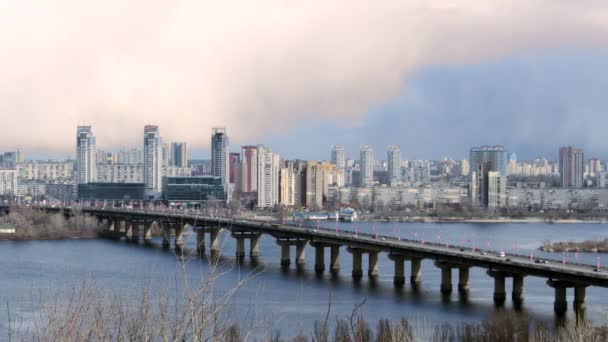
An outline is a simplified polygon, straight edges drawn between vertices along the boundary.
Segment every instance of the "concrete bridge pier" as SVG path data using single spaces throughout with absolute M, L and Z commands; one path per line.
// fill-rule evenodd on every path
M 390 254 L 389 253 L 389 258 L 394 261 L 394 285 L 399 288 L 403 287 L 405 283 L 405 257 L 400 255 Z
M 362 250 L 355 248 L 348 248 L 348 252 L 352 253 L 353 258 L 353 262 L 352 277 L 355 279 L 360 279 L 362 276 Z
M 219 235 L 221 228 L 208 228 L 210 240 L 210 250 L 212 255 L 219 255 L 220 251 L 220 246 Z
M 165 248 L 169 248 L 170 246 L 170 242 L 171 228 L 169 224 L 170 223 L 162 223 L 162 247 Z
M 330 272 L 335 274 L 339 273 L 340 269 L 340 259 L 339 261 L 340 246 L 331 246 L 331 251 L 330 268 Z
M 205 252 L 205 232 L 203 229 L 199 229 L 196 231 L 197 235 L 197 252 L 200 254 L 204 254 Z
M 175 223 L 177 224 L 174 224 L 175 238 L 174 243 L 177 249 L 178 248 L 182 248 L 184 244 L 183 233 L 184 228 L 183 224 L 179 223 Z M 150 225 L 147 225 L 148 229 L 149 231 L 150 229 Z
M 285 268 L 289 266 L 291 262 L 290 257 L 290 242 L 287 240 L 277 240 L 276 242 L 280 247 L 281 245 L 281 258 L 280 262 L 282 267 L 286 267 Z
M 442 295 L 447 296 L 451 295 L 453 287 L 452 286 L 452 266 L 444 263 L 436 263 L 436 266 L 441 269 L 441 283 L 440 290 L 442 294 Z
M 133 240 L 132 239 L 133 233 L 133 221 L 129 220 L 126 220 L 125 223 L 125 239 L 129 241 Z
M 575 286 L 574 289 L 574 298 L 573 307 L 575 311 L 575 312 L 584 311 L 586 307 L 586 286 Z
M 119 240 L 121 239 L 121 221 L 118 219 L 110 219 L 109 222 L 112 233 L 112 238 Z
M 378 277 L 379 273 L 378 251 L 369 251 L 368 254 L 369 267 L 368 272 L 368 276 L 373 278 Z
M 139 227 L 141 224 L 142 223 L 138 221 L 134 221 L 136 222 L 133 222 L 133 227 L 131 237 L 131 242 L 138 243 L 139 241 Z
M 422 259 L 418 258 L 412 258 L 411 261 L 411 272 L 410 283 L 415 286 L 419 285 L 422 280 L 421 273 L 421 263 Z
M 321 273 L 324 272 L 325 268 L 325 249 L 323 244 L 316 244 L 314 245 L 313 245 L 315 249 L 315 263 L 314 268 L 317 273 Z
M 146 222 L 144 225 L 143 234 L 143 238 L 144 242 L 149 243 L 152 238 L 152 229 L 153 225 L 158 224 L 155 222 Z
M 494 278 L 494 291 L 493 298 L 496 305 L 499 306 L 503 306 L 506 299 L 505 283 L 506 273 L 498 271 L 494 271 L 488 270 L 488 275 Z
M 245 255 L 245 238 L 241 235 L 237 235 L 236 237 L 235 235 L 236 243 L 236 258 L 240 260 L 244 259 Z
M 463 266 L 459 267 L 459 277 L 458 290 L 461 296 L 465 296 L 468 295 L 470 288 L 469 279 L 469 275 L 470 267 L 466 266 Z
M 306 240 L 298 240 L 296 243 L 296 261 L 295 259 L 296 266 L 300 266 L 300 267 L 304 265 L 306 260 L 305 259 L 305 249 L 307 242 Z
M 516 307 L 521 305 L 523 302 L 523 298 L 524 276 L 522 275 L 514 274 L 513 277 L 512 302 L 513 301 Z
M 251 258 L 255 258 L 259 257 L 259 243 L 260 235 L 262 234 L 252 234 L 250 238 L 250 256 Z
M 575 289 L 575 293 L 574 306 L 575 310 L 582 312 L 584 308 L 585 296 L 585 285 L 576 284 L 569 282 L 549 279 L 547 282 L 548 286 L 554 288 L 555 293 L 554 306 L 554 310 L 555 314 L 559 316 L 563 316 L 567 311 L 568 304 L 567 301 L 567 288 L 571 287 Z

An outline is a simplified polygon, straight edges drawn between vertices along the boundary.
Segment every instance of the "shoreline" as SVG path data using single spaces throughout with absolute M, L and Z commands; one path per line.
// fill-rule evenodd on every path
M 67 237 L 59 238 L 61 237 L 52 238 L 54 237 L 42 238 L 26 238 L 10 236 L 4 236 L 5 234 L 0 234 L 0 241 L 15 241 L 19 242 L 21 241 L 25 242 L 30 241 L 50 241 L 73 240 L 91 240 L 98 239 L 102 238 L 98 236 L 77 236 Z
M 561 224 L 608 224 L 608 219 L 590 219 L 586 220 L 576 219 L 554 219 L 550 220 L 542 218 L 523 218 L 519 219 L 509 218 L 445 218 L 420 217 L 394 218 L 387 217 L 389 218 L 370 218 L 372 219 L 364 218 L 360 218 L 359 221 L 376 222 L 394 222 L 417 223 L 503 223 L 538 223 Z

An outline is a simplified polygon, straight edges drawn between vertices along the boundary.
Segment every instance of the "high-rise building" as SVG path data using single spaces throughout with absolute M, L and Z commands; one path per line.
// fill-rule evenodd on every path
M 584 161 L 584 153 L 582 149 L 579 149 L 569 146 L 560 148 L 559 153 L 559 170 L 561 182 L 563 188 L 581 188 L 583 185 Z
M 462 160 L 460 165 L 461 171 L 461 176 L 469 176 L 470 172 L 470 165 L 468 160 Z
M 16 196 L 18 191 L 18 177 L 17 170 L 13 169 L 0 169 L 0 196 Z
M 487 174 L 488 183 L 487 181 L 487 201 L 486 206 L 490 209 L 495 209 L 502 208 L 506 206 L 506 200 L 507 196 L 506 191 L 507 178 L 503 175 L 498 172 L 492 171 Z
M 473 147 L 470 151 L 470 167 L 471 171 L 475 171 L 479 169 L 480 165 L 487 164 L 489 168 L 489 171 L 495 171 L 500 173 L 503 175 L 507 175 L 507 153 L 503 146 L 482 146 L 480 147 Z
M 187 146 L 186 142 L 171 142 L 171 161 L 170 165 L 177 167 L 184 168 L 188 167 L 188 155 Z
M 601 162 L 600 160 L 596 158 L 591 158 L 593 159 L 588 160 L 588 176 L 593 177 L 595 177 L 599 172 L 603 171 L 603 167 Z
M 227 133 L 225 127 L 212 127 L 211 152 L 211 156 L 213 176 L 221 177 L 223 184 L 228 184 L 229 178 L 229 143 Z
M 399 146 L 392 145 L 387 147 L 388 167 L 388 184 L 393 185 L 399 183 L 401 180 L 401 152 Z
M 331 162 L 340 170 L 344 170 L 345 168 L 344 146 L 340 144 L 332 146 L 331 153 Z
M 283 206 L 292 207 L 296 204 L 295 195 L 296 197 L 296 172 L 291 164 L 280 168 L 280 183 L 279 204 Z
M 360 157 L 361 179 L 361 186 L 366 187 L 372 186 L 374 182 L 373 174 L 374 172 L 374 155 L 373 148 L 368 145 L 362 145 L 360 151 Z
M 258 153 L 256 146 L 243 146 L 241 154 L 241 178 L 240 176 L 241 184 L 240 191 L 247 193 L 257 192 L 257 170 L 258 164 L 257 159 Z
M 230 184 L 234 184 L 236 185 L 240 183 L 240 154 L 238 153 L 229 153 L 229 182 Z
M 257 188 L 257 204 L 259 208 L 271 208 L 279 203 L 279 170 L 280 158 L 278 154 L 274 154 L 270 148 L 258 146 L 257 151 L 257 159 L 258 163 L 257 174 Z
M 148 198 L 156 199 L 160 198 L 162 190 L 163 164 L 163 145 L 158 126 L 152 125 L 146 125 L 144 128 L 144 180 L 146 196 Z
M 312 161 L 307 164 L 306 173 L 306 207 L 312 210 L 319 210 L 323 208 L 323 194 L 324 176 L 324 172 L 323 165 L 315 161 Z
M 96 140 L 93 134 L 91 126 L 77 126 L 76 169 L 76 184 L 84 184 L 91 183 L 96 181 L 96 166 L 97 162 L 96 153 Z

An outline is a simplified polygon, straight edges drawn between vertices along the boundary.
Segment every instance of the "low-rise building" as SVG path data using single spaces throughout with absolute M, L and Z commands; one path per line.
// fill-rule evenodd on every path
M 195 177 L 163 177 L 163 199 L 167 201 L 192 202 L 206 202 L 212 200 L 225 200 L 224 185 L 221 177 L 209 176 L 199 176 Z

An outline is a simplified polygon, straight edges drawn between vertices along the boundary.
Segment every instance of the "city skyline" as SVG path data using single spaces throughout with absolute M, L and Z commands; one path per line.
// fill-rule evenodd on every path
M 362 3 L 345 6 L 318 1 L 277 9 L 269 3 L 257 4 L 254 9 L 269 16 L 252 15 L 246 11 L 236 21 L 226 4 L 201 4 L 192 9 L 147 4 L 150 11 L 142 17 L 136 2 L 122 7 L 111 1 L 95 5 L 93 18 L 61 0 L 48 4 L 38 17 L 22 4 L 7 4 L 3 11 L 20 20 L 2 20 L 3 32 L 14 32 L 4 45 L 5 53 L 0 70 L 5 77 L 0 82 L 0 113 L 9 127 L 0 137 L 0 150 L 22 149 L 29 155 L 72 155 L 72 126 L 95 125 L 97 138 L 110 149 L 135 145 L 140 127 L 150 122 L 163 128 L 163 136 L 174 141 L 188 140 L 194 156 L 209 154 L 211 143 L 200 134 L 219 124 L 231 128 L 232 145 L 260 144 L 272 146 L 283 155 L 312 159 L 321 157 L 311 152 L 339 142 L 345 145 L 347 155 L 354 156 L 359 145 L 368 144 L 379 150 L 392 144 L 401 146 L 403 158 L 466 158 L 467 150 L 457 147 L 487 143 L 507 146 L 527 159 L 540 155 L 555 157 L 555 146 L 571 145 L 583 147 L 591 157 L 606 158 L 608 143 L 602 134 L 608 100 L 599 89 L 605 89 L 608 76 L 607 29 L 602 18 L 608 7 L 604 2 L 547 6 L 546 0 L 531 1 L 512 7 L 502 2 L 478 1 L 447 5 L 395 1 L 385 7 Z M 322 23 L 331 22 L 339 25 L 310 25 L 310 16 Z M 205 16 L 195 20 L 186 14 L 188 9 Z M 203 21 L 215 29 L 196 30 Z M 144 43 L 137 32 L 150 32 Z M 282 52 L 286 45 L 292 51 L 286 59 Z M 137 30 L 133 26 L 132 15 L 138 18 Z M 414 27 L 404 29 L 403 21 Z M 123 32 L 116 40 L 113 32 Z

